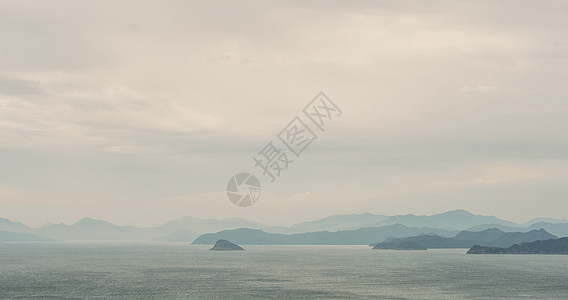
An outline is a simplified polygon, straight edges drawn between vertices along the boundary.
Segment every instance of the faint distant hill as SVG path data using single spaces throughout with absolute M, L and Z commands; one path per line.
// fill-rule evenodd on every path
M 333 232 L 325 231 L 303 233 L 291 234 L 280 234 L 268 233 L 261 230 L 244 228 L 232 230 L 226 230 L 215 233 L 209 233 L 199 236 L 192 244 L 212 244 L 221 239 L 230 240 L 238 244 L 245 245 L 367 245 L 371 242 L 379 240 L 383 240 L 390 237 L 399 237 L 410 236 L 427 233 L 434 233 L 443 236 L 453 236 L 458 232 L 456 231 L 435 228 L 413 227 L 409 227 L 398 224 L 379 227 L 365 228 Z
M 428 249 L 457 248 L 467 248 L 476 243 L 471 243 L 470 241 L 456 240 L 452 238 L 442 237 L 437 235 L 433 235 L 421 235 L 410 237 L 390 239 L 388 241 L 377 243 L 374 245 L 373 249 L 385 249 L 402 250 L 413 249 L 417 250 Z M 411 245 L 414 247 L 412 249 L 407 245 Z
M 508 226 L 497 224 L 487 223 L 489 224 L 484 224 L 473 226 L 467 229 L 469 231 L 476 232 L 481 231 L 492 228 L 495 228 L 505 232 L 523 232 L 530 231 L 530 229 L 521 227 L 519 226 Z
M 563 238 L 557 239 L 542 240 L 526 243 L 515 244 L 506 248 L 500 247 L 492 247 L 476 245 L 466 252 L 469 254 L 564 254 L 564 255 L 568 254 L 568 236 Z
M 476 215 L 464 210 L 455 210 L 429 216 L 423 215 L 413 215 L 413 214 L 393 216 L 371 225 L 376 226 L 395 224 L 400 224 L 411 227 L 429 227 L 456 230 L 463 230 L 474 226 L 486 224 L 495 224 L 514 227 L 519 225 L 510 221 L 503 220 L 493 216 Z
M 166 223 L 156 228 L 157 231 L 170 233 L 181 229 L 190 230 L 197 233 L 215 232 L 226 229 L 247 228 L 259 229 L 269 227 L 259 223 L 253 222 L 240 218 L 212 219 L 203 219 L 186 216 Z
M 8 219 L 2 218 L 0 218 L 0 230 L 10 231 L 13 232 L 17 232 L 26 233 L 30 231 L 31 229 L 27 226 L 19 222 L 13 222 Z
M 478 243 L 478 244 L 490 246 L 501 247 L 506 247 L 510 246 L 514 244 L 526 242 L 531 242 L 539 240 L 557 239 L 558 237 L 549 233 L 544 229 L 540 229 L 538 230 L 534 229 L 528 232 L 508 232 L 498 239 L 493 241 L 489 241 L 484 243 Z
M 46 241 L 48 240 L 44 238 L 36 235 L 25 233 L 21 233 L 11 232 L 0 230 L 0 242 L 21 242 L 42 241 Z
M 84 218 L 71 225 L 49 223 L 39 228 L 31 228 L 21 223 L 0 218 L 0 230 L 17 233 L 28 233 L 54 240 L 146 240 L 187 242 L 204 233 L 210 233 L 239 228 L 261 229 L 267 233 L 295 234 L 302 233 L 352 231 L 357 229 L 382 227 L 390 225 L 403 225 L 409 228 L 425 228 L 451 230 L 456 231 L 466 229 L 473 231 L 480 231 L 490 228 L 497 228 L 505 232 L 525 232 L 534 229 L 544 229 L 557 236 L 568 236 L 568 223 L 558 223 L 564 220 L 536 218 L 528 222 L 533 222 L 529 227 L 524 228 L 514 223 L 491 216 L 485 216 L 472 214 L 464 210 L 455 210 L 429 216 L 421 215 L 403 215 L 393 216 L 377 215 L 368 213 L 335 215 L 309 222 L 303 222 L 287 227 L 271 227 L 258 223 L 239 218 L 213 219 L 205 219 L 190 217 L 180 218 L 155 227 L 142 228 L 130 226 L 119 226 L 105 221 L 88 218 Z M 411 236 L 421 232 L 415 232 L 408 235 L 392 235 L 396 237 Z M 542 220 L 548 220 L 557 223 L 536 222 Z M 382 240 L 372 240 L 376 242 Z
M 50 224 L 33 230 L 34 233 L 44 237 L 56 240 L 143 240 L 148 239 L 148 233 L 145 229 L 128 226 L 119 226 L 111 223 L 90 218 L 84 218 L 72 225 L 58 224 Z
M 478 231 L 478 232 L 466 230 L 462 231 L 455 236 L 454 239 L 457 240 L 481 241 L 492 241 L 500 238 L 505 235 L 505 232 L 497 228 L 489 228 L 482 231 Z
M 522 227 L 529 227 L 537 223 L 547 223 L 551 224 L 564 223 L 568 223 L 568 219 L 547 218 L 545 218 L 547 217 L 536 217 L 538 218 L 534 218 L 527 222 L 521 224 Z
M 553 224 L 544 222 L 540 222 L 534 224 L 529 227 L 529 229 L 544 229 L 551 233 L 560 237 L 568 237 L 568 223 L 559 223 Z
M 497 247 L 507 247 L 515 244 L 540 240 L 556 239 L 557 237 L 547 232 L 543 229 L 526 232 L 510 232 L 506 233 L 495 228 L 491 228 L 480 232 L 463 231 L 459 233 L 453 238 L 443 237 L 436 235 L 421 235 L 403 238 L 391 239 L 381 243 L 377 243 L 373 249 L 399 249 L 401 244 L 411 244 L 421 246 L 428 249 L 453 248 L 469 248 L 475 245 L 479 245 Z
M 201 233 L 219 231 L 225 229 L 230 229 L 246 227 L 253 228 L 264 228 L 268 226 L 239 218 L 213 219 L 204 219 L 189 217 L 185 217 L 171 221 L 157 227 L 141 228 L 130 226 L 120 226 L 104 221 L 86 217 L 71 225 L 49 223 L 44 226 L 37 228 L 30 228 L 19 222 L 13 222 L 7 219 L 0 218 L 0 230 L 16 233 L 30 233 L 51 240 L 149 240 L 191 242 Z
M 423 227 L 438 228 L 452 230 L 463 230 L 475 226 L 487 224 L 495 224 L 513 227 L 518 227 L 518 224 L 491 216 L 476 215 L 464 210 L 454 210 L 438 214 L 430 215 L 416 215 L 412 214 L 391 216 L 380 215 L 376 215 L 368 213 L 360 214 L 350 214 L 336 215 L 313 221 L 299 223 L 289 227 L 275 227 L 263 228 L 264 231 L 272 233 L 295 233 L 319 231 L 332 231 L 347 230 L 370 227 L 378 227 L 387 225 L 400 224 L 409 227 Z
M 518 226 L 514 227 L 495 224 L 486 224 L 474 226 L 467 230 L 474 231 L 479 231 L 484 230 L 490 228 L 497 228 L 503 231 L 508 232 L 525 232 L 536 229 L 544 229 L 554 235 L 561 237 L 568 237 L 568 223 L 556 223 L 538 222 L 531 225 L 527 227 L 522 227 Z
M 315 221 L 303 222 L 287 227 L 273 227 L 263 228 L 264 231 L 272 233 L 299 233 L 321 231 L 335 231 L 355 229 L 368 227 L 372 227 L 372 225 L 385 220 L 390 217 L 382 215 L 376 215 L 369 213 L 365 213 L 361 214 L 346 214 L 329 216 Z
M 215 231 L 227 228 L 238 228 L 242 226 L 256 226 L 261 227 L 265 225 L 248 221 L 238 218 L 233 218 L 217 220 L 213 219 L 203 219 L 188 217 L 184 217 L 169 222 L 157 227 L 145 228 L 141 228 L 129 226 L 120 226 L 104 221 L 88 218 L 84 218 L 72 225 L 58 224 L 52 224 L 33 230 L 34 233 L 51 239 L 62 240 L 147 240 L 178 241 L 192 241 L 200 232 Z

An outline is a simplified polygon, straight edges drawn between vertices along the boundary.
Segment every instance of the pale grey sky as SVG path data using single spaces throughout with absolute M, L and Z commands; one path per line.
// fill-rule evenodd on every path
M 566 85 L 568 74 L 568 4 L 564 1 L 95 1 L 0 1 L 0 216 L 38 227 L 49 221 L 71 223 L 87 215 L 119 224 L 149 226 L 187 215 L 206 218 L 239 217 L 278 226 L 338 213 L 429 214 L 459 208 L 521 222 L 537 216 L 568 218 L 568 103 Z M 252 157 L 284 127 L 319 91 L 324 91 L 344 112 L 286 173 L 272 185 L 264 179 L 262 199 L 250 208 L 234 207 L 223 194 L 227 180 L 238 171 L 254 171 Z

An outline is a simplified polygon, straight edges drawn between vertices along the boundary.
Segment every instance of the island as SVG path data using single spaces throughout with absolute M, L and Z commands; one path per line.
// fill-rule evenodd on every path
M 528 232 L 504 232 L 495 228 L 491 228 L 480 232 L 461 231 L 454 238 L 444 237 L 434 234 L 422 234 L 417 236 L 413 236 L 400 238 L 390 238 L 380 243 L 374 243 L 374 249 L 411 250 L 441 249 L 460 248 L 464 248 L 468 249 L 475 245 L 479 245 L 493 247 L 508 247 L 517 244 L 532 242 L 542 240 L 558 239 L 558 237 L 549 233 L 545 229 L 536 230 L 532 230 Z
M 220 239 L 215 244 L 210 250 L 223 251 L 235 251 L 246 250 L 244 249 L 238 245 L 226 240 Z
M 543 240 L 527 243 L 515 244 L 507 248 L 491 247 L 475 245 L 468 250 L 466 254 L 564 254 L 564 255 L 568 254 L 568 237 L 557 239 Z
M 374 249 L 397 250 L 427 250 L 427 248 L 418 243 L 411 241 L 403 241 L 405 240 L 398 242 L 385 242 L 377 244 L 372 248 Z

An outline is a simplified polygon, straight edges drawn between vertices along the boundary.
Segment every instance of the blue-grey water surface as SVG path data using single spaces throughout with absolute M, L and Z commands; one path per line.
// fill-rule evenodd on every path
M 194 246 L 186 244 L 137 242 L 121 243 L 8 243 L 0 244 L 0 299 L 78 299 L 87 298 L 110 299 L 333 299 L 525 299 L 568 299 L 568 256 L 556 255 L 465 255 L 465 250 L 398 251 L 373 250 L 365 246 L 244 246 L 247 251 L 231 252 L 208 251 L 206 246 Z

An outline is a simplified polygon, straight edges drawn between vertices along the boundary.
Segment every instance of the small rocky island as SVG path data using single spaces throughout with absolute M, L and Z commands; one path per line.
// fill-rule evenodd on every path
M 476 245 L 467 251 L 467 254 L 564 254 L 568 254 L 568 237 L 557 239 L 543 240 L 527 243 L 516 244 L 507 248 L 493 247 L 482 246 Z
M 215 244 L 210 250 L 223 251 L 233 251 L 246 250 L 244 249 L 238 245 L 226 240 L 220 239 Z

